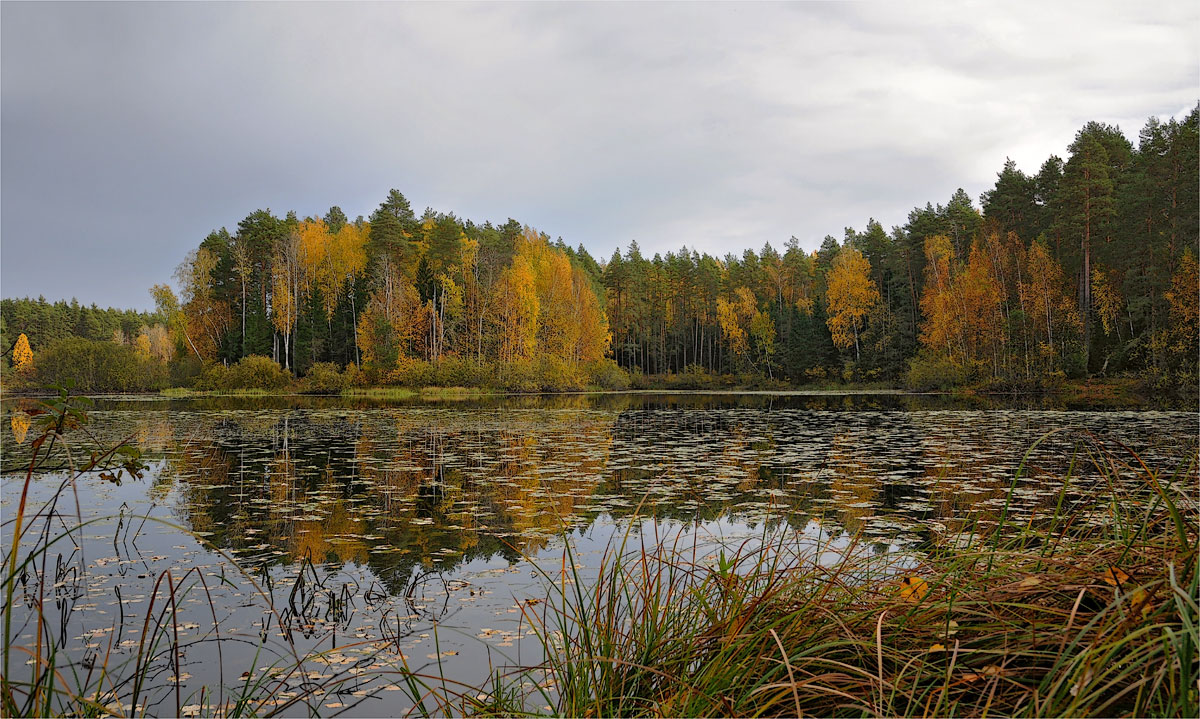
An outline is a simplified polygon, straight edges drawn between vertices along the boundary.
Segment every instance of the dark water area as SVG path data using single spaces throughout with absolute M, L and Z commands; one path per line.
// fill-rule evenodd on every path
M 399 665 L 471 684 L 485 681 L 494 668 L 539 662 L 542 651 L 522 613 L 546 595 L 547 577 L 564 578 L 565 545 L 584 580 L 615 541 L 690 543 L 703 558 L 721 547 L 778 535 L 812 548 L 816 562 L 848 549 L 914 557 L 934 539 L 988 530 L 1005 510 L 1010 521 L 1031 524 L 1050 511 L 1076 512 L 1082 521 L 1103 523 L 1109 488 L 1096 464 L 1121 481 L 1136 482 L 1131 451 L 1168 481 L 1193 487 L 1198 434 L 1195 412 L 1065 409 L 1040 400 L 987 400 L 899 394 L 771 394 L 623 393 L 494 397 L 444 402 L 327 397 L 100 398 L 90 412 L 90 438 L 71 438 L 73 455 L 130 438 L 151 465 L 145 477 L 114 485 L 90 474 L 62 494 L 49 532 L 61 538 L 18 593 L 45 592 L 51 621 L 61 628 L 64 652 L 80 667 L 134 661 L 147 614 L 161 618 L 165 590 L 149 603 L 166 569 L 179 584 L 174 614 L 179 641 L 157 661 L 138 702 L 151 714 L 175 712 L 176 684 L 185 705 L 218 702 L 216 687 L 279 679 L 281 702 L 333 677 L 346 681 L 285 713 L 393 715 L 411 708 L 389 672 Z M 3 402 L 3 517 L 9 522 L 19 499 L 33 429 L 25 429 L 33 400 Z M 41 507 L 55 495 L 66 474 L 52 471 L 34 476 L 30 506 Z M 325 653 L 299 671 L 280 675 L 281 668 L 316 649 Z M 32 623 L 23 623 L 16 642 L 31 642 Z

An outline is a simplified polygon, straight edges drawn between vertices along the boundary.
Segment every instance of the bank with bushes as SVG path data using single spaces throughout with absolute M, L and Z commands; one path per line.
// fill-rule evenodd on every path
M 485 393 L 536 393 L 639 390 L 683 391 L 900 390 L 977 395 L 1044 395 L 1060 397 L 1073 404 L 1105 406 L 1194 405 L 1196 390 L 1147 375 L 1090 379 L 1070 378 L 1059 372 L 1028 381 L 982 380 L 964 369 L 934 359 L 914 360 L 904 383 L 870 382 L 835 376 L 813 377 L 802 385 L 758 373 L 717 374 L 693 364 L 681 372 L 654 375 L 631 373 L 609 359 L 573 363 L 551 356 L 502 363 L 447 357 L 436 362 L 406 359 L 387 372 L 328 362 L 315 363 L 300 377 L 268 357 L 253 355 L 232 363 L 205 363 L 185 354 L 165 363 L 132 345 L 70 337 L 53 341 L 38 354 L 32 366 L 19 371 L 9 367 L 3 371 L 4 394 L 38 393 L 48 386 L 72 383 L 78 393 L 130 393 L 165 392 L 181 396 L 193 393 L 328 394 L 376 392 L 392 396 L 426 394 L 433 388 L 453 388 L 456 396 Z

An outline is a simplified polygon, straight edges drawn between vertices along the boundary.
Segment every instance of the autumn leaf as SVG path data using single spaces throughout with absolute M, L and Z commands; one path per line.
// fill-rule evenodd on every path
M 1145 619 L 1154 609 L 1149 593 L 1144 589 L 1139 587 L 1134 590 L 1130 596 L 1130 603 L 1133 610 L 1139 612 L 1141 617 Z
M 900 582 L 900 594 L 903 599 L 910 602 L 918 603 L 925 597 L 929 590 L 927 582 L 920 577 L 912 576 L 904 576 Z
M 1120 586 L 1130 580 L 1130 576 L 1118 567 L 1113 566 L 1106 569 L 1101 576 L 1104 582 L 1114 587 Z

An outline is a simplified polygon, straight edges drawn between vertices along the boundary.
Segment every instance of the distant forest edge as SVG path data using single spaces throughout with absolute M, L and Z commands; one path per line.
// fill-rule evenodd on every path
M 925 389 L 972 385 L 1001 389 L 1040 389 L 1071 377 L 1134 375 L 1153 389 L 1195 391 L 1198 377 L 1198 106 L 1183 121 L 1149 119 L 1135 148 L 1116 127 L 1092 122 L 1078 132 L 1064 160 L 1052 155 L 1032 177 L 1007 161 L 978 209 L 960 188 L 945 205 L 915 207 L 905 225 L 887 231 L 873 219 L 808 253 L 796 241 L 718 258 L 687 249 L 646 258 L 635 242 L 603 261 L 513 220 L 496 227 L 429 210 L 418 216 L 395 189 L 369 218 L 350 219 L 335 205 L 322 217 L 275 216 L 268 210 L 253 211 L 235 229 L 212 231 L 177 269 L 179 296 L 165 283 L 151 288 L 157 311 L 144 313 L 24 299 L 0 302 L 0 340 L 7 389 L 75 378 L 81 390 L 291 388 L 331 391 L 353 385 L 482 386 L 520 390 L 620 388 L 654 375 L 666 386 L 779 386 L 809 382 L 879 382 Z

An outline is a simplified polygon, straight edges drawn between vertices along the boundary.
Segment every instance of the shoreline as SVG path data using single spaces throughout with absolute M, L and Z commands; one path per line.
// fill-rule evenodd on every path
M 849 384 L 841 388 L 825 386 L 810 388 L 763 389 L 751 387 L 708 388 L 642 387 L 617 390 L 600 388 L 551 391 L 524 392 L 480 387 L 420 387 L 378 386 L 349 388 L 336 392 L 310 392 L 295 390 L 240 389 L 236 390 L 196 390 L 185 388 L 171 388 L 154 392 L 91 392 L 78 395 L 96 399 L 145 400 L 180 400 L 214 398 L 339 398 L 343 399 L 457 401 L 526 397 L 614 396 L 795 397 L 843 397 L 847 396 L 912 397 L 939 397 L 975 400 L 1031 399 L 1060 400 L 1068 404 L 1098 409 L 1157 410 L 1187 411 L 1196 409 L 1196 399 L 1189 395 L 1153 395 L 1140 390 L 1135 380 L 1122 378 L 1116 380 L 1071 382 L 1054 388 L 1003 391 L 974 386 L 943 390 L 912 390 L 900 387 L 865 386 Z M 0 401 L 38 399 L 58 395 L 44 390 L 6 391 L 0 393 Z

